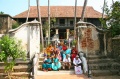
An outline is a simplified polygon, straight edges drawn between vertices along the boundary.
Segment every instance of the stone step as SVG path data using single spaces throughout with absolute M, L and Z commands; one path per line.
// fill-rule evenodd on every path
M 32 62 L 30 61 L 17 61 L 15 65 L 25 65 L 32 64 Z M 0 66 L 4 66 L 6 64 L 4 62 L 0 62 Z
M 116 64 L 115 62 L 113 63 L 101 63 L 93 64 L 89 64 L 90 69 L 94 70 L 98 70 L 111 69 L 120 69 L 120 64 Z
M 88 62 L 90 64 L 103 63 L 110 62 L 108 63 L 113 62 L 116 60 L 114 59 L 107 58 L 105 59 L 89 59 Z
M 118 70 L 111 71 L 109 70 L 92 70 L 92 75 L 95 76 L 106 76 L 113 75 L 117 75 L 118 71 Z
M 90 59 L 88 60 L 93 59 L 97 59 L 108 58 L 106 56 L 102 55 L 88 55 L 87 59 Z
M 97 64 L 89 64 L 89 68 L 92 70 L 99 70 L 110 69 L 112 67 L 107 63 L 101 63 Z
M 31 74 L 32 73 L 26 72 L 13 72 L 11 73 L 13 78 L 11 79 L 30 79 L 31 77 L 30 73 Z M 0 73 L 0 79 L 8 79 L 7 76 L 8 75 L 4 73 Z
M 19 66 L 14 66 L 13 71 L 16 72 L 29 72 L 33 70 L 31 70 L 32 68 L 31 67 L 33 66 L 21 65 Z M 1 66 L 0 69 L 0 73 L 4 73 L 5 69 L 4 71 L 4 66 Z
M 38 75 L 51 75 L 64 74 L 74 74 L 75 73 L 74 70 L 60 70 L 58 71 L 50 71 L 46 72 L 42 71 L 38 71 Z
M 39 61 L 43 61 L 44 59 L 44 57 L 40 57 L 39 60 Z

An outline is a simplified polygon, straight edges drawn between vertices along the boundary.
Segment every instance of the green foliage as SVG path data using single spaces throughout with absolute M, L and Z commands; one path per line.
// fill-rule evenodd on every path
M 44 25 L 43 26 L 43 30 L 46 31 L 49 29 L 49 25 L 48 20 L 46 20 Z
M 19 25 L 19 22 L 14 22 L 12 25 L 12 29 L 14 29 L 18 27 L 19 27 L 20 23 Z
M 101 19 L 100 21 L 101 21 L 104 27 L 102 28 L 109 29 L 113 37 L 116 35 L 119 35 L 120 33 L 120 1 L 116 1 L 109 9 L 107 5 L 106 4 L 104 9 L 107 16 L 105 19 Z M 108 26 L 109 26 L 109 27 L 108 28 Z
M 51 18 L 51 22 L 53 25 L 56 21 L 56 18 L 54 17 Z
M 72 45 L 75 45 L 76 47 L 77 42 L 78 41 L 74 40 L 72 41 Z
M 13 70 L 14 64 L 15 66 L 15 61 L 17 58 L 21 58 L 21 57 L 25 60 L 26 55 L 25 57 L 25 51 L 23 51 L 21 45 L 21 41 L 17 40 L 14 38 L 12 38 L 7 35 L 5 36 L 3 36 L 0 40 L 0 61 L 4 62 L 5 64 L 5 72 L 8 73 L 12 72 Z M 7 59 L 9 58 L 12 60 Z
M 5 13 L 1 11 L 0 14 L 4 14 Z

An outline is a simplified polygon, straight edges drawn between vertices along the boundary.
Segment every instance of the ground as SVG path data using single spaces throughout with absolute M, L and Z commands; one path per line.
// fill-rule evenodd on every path
M 90 79 L 90 78 L 85 77 L 87 76 L 81 75 L 74 75 L 66 74 L 68 75 L 62 74 L 60 75 L 47 75 L 39 76 L 35 76 L 35 79 Z M 98 77 L 92 77 L 91 79 L 120 79 L 120 76 L 100 76 Z
M 73 75 L 69 74 L 60 74 L 58 75 L 45 75 L 39 76 L 35 76 L 35 79 L 90 79 L 88 78 L 83 75 L 75 75 L 71 74 Z
M 76 75 L 75 76 L 74 71 L 50 71 L 48 72 L 38 71 L 38 73 L 39 74 L 35 75 L 35 79 L 89 79 L 91 78 L 89 78 L 85 75 L 81 74 L 82 75 Z M 97 77 L 92 77 L 91 79 L 120 79 L 120 76 L 99 76 Z

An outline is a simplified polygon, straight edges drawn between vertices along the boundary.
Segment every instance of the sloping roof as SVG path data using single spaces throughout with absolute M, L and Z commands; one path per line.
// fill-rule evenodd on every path
M 74 17 L 74 11 L 75 7 L 73 6 L 50 6 L 50 13 L 51 17 Z M 87 6 L 86 9 L 85 18 L 101 18 L 102 14 L 103 13 L 97 12 L 99 11 L 94 10 L 92 6 Z M 29 18 L 36 18 L 37 16 L 37 7 L 36 6 L 32 6 L 31 5 L 30 10 Z M 41 17 L 48 17 L 48 6 L 40 6 L 40 9 Z M 28 10 L 25 11 L 13 17 L 14 18 L 26 18 L 27 16 L 27 14 Z M 77 13 L 76 17 L 81 17 L 81 15 L 83 7 L 81 6 L 77 6 Z
M 0 16 L 10 16 L 8 17 L 13 18 L 8 14 L 0 14 Z

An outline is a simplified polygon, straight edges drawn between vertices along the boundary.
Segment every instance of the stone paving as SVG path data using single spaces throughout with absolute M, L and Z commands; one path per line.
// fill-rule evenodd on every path
M 66 74 L 60 74 L 58 75 L 45 75 L 41 76 L 43 75 L 39 76 L 35 76 L 35 79 L 90 79 L 88 78 L 83 75 L 78 75 Z
M 89 79 L 91 78 L 89 78 L 83 74 L 79 75 L 75 75 L 73 70 L 67 71 L 62 70 L 58 71 L 47 71 L 49 72 L 38 71 L 38 73 L 39 74 L 35 75 L 35 79 Z M 92 77 L 91 79 L 120 79 L 120 76 L 115 75 L 113 76 L 104 76 Z
M 38 71 L 38 73 L 35 77 L 35 79 L 90 79 L 88 77 L 82 74 L 80 75 L 76 75 L 75 76 L 74 71 L 65 71 L 61 70 L 59 71 L 47 71 L 49 72 Z

